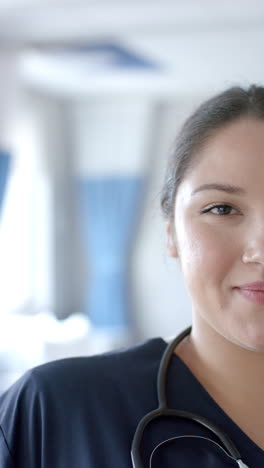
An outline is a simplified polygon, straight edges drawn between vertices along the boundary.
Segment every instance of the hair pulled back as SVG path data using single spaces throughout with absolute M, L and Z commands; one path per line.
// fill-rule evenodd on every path
M 174 149 L 169 159 L 164 182 L 161 194 L 161 205 L 164 216 L 168 219 L 173 218 L 174 214 L 174 207 L 177 190 L 187 171 L 190 167 L 195 157 L 205 144 L 207 140 L 219 130 L 228 124 L 243 117 L 250 117 L 258 119 L 264 119 L 264 87 L 252 85 L 247 89 L 240 87 L 232 87 L 204 102 L 197 109 L 184 123 L 175 141 Z

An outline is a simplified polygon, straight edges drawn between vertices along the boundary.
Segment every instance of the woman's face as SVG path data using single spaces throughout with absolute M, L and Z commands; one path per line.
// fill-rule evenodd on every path
M 249 119 L 241 119 L 218 131 L 205 146 L 180 184 L 175 203 L 174 226 L 168 226 L 170 255 L 179 257 L 181 269 L 192 300 L 193 312 L 198 320 L 205 322 L 228 340 L 250 349 L 264 351 L 264 121 Z M 263 292 L 253 292 L 242 286 L 262 280 Z

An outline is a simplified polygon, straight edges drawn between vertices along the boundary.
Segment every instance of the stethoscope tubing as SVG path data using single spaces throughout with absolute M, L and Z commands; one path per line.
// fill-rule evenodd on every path
M 191 333 L 191 327 L 189 327 L 180 334 L 167 346 L 160 363 L 158 372 L 157 381 L 158 408 L 145 415 L 138 425 L 132 442 L 131 455 L 133 468 L 144 468 L 140 453 L 140 447 L 144 431 L 150 422 L 161 417 L 176 417 L 193 421 L 207 428 L 220 440 L 227 452 L 237 463 L 239 467 L 244 468 L 248 467 L 242 462 L 240 453 L 228 435 L 219 427 L 204 417 L 191 412 L 168 408 L 166 393 L 166 389 L 168 368 L 175 349 L 183 339 Z

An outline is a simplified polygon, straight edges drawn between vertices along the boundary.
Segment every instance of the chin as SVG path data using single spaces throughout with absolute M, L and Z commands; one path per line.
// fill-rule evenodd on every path
M 234 342 L 244 348 L 255 352 L 262 353 L 264 354 L 264 329 L 262 328 L 253 330 L 255 329 L 248 330 L 246 334 L 241 334 L 237 340 L 234 340 Z

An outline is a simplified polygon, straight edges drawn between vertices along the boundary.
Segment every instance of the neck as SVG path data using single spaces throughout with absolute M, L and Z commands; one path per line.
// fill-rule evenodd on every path
M 217 332 L 201 319 L 194 321 L 191 335 L 180 344 L 176 352 L 186 364 L 211 396 L 241 429 L 251 437 L 264 450 L 264 424 L 263 420 L 264 406 L 263 394 L 264 390 L 264 353 L 249 350 L 231 342 Z
M 189 342 L 189 346 L 196 363 L 200 365 L 205 369 L 210 370 L 210 374 L 218 377 L 218 380 L 224 379 L 224 383 L 240 388 L 240 392 L 247 388 L 247 395 L 249 390 L 253 392 L 259 388 L 264 386 L 264 352 L 259 352 L 248 349 L 230 341 L 216 331 L 206 322 L 203 319 L 199 318 L 194 320 L 192 332 Z

